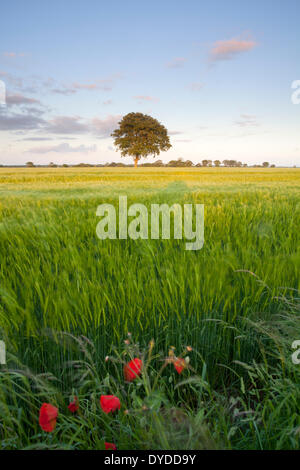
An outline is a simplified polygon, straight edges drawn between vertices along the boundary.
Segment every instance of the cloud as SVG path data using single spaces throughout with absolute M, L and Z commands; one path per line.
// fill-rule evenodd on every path
M 160 100 L 157 98 L 152 96 L 146 95 L 140 95 L 132 97 L 140 102 L 157 102 Z
M 70 144 L 66 143 L 62 143 L 57 145 L 51 146 L 38 147 L 32 148 L 26 151 L 26 153 L 33 153 L 42 154 L 54 152 L 57 153 L 85 153 L 96 152 L 97 150 L 97 146 L 95 145 L 88 146 L 84 145 L 83 144 L 78 146 L 72 147 Z
M 17 94 L 8 94 L 6 97 L 6 104 L 11 105 L 34 104 L 41 104 L 39 100 L 32 98 L 27 97 L 20 93 L 15 93 Z
M 21 141 L 49 141 L 53 140 L 52 138 L 48 137 L 29 137 L 27 138 L 21 139 Z
M 104 119 L 94 118 L 91 122 L 91 131 L 100 137 L 103 138 L 109 137 L 110 135 L 117 126 L 122 117 L 121 115 L 109 115 Z
M 21 111 L 34 116 L 40 116 L 40 117 L 45 113 L 44 109 L 39 108 L 31 106 L 21 106 Z
M 241 127 L 257 127 L 260 125 L 257 121 L 257 119 L 255 115 L 241 114 L 240 116 L 240 120 L 236 121 L 235 120 L 235 124 Z
M 103 118 L 95 117 L 91 119 L 82 118 L 81 116 L 56 116 L 49 118 L 44 117 L 46 110 L 40 102 L 40 101 L 33 98 L 29 98 L 19 93 L 8 95 L 8 103 L 13 107 L 0 108 L 0 131 L 17 131 L 34 130 L 63 136 L 89 134 L 97 136 L 99 138 L 104 138 L 109 137 L 112 132 L 117 126 L 122 116 L 120 115 L 109 115 Z M 13 106 L 20 105 L 19 112 L 15 112 Z M 37 103 L 40 107 L 30 106 Z M 62 137 L 66 139 L 71 137 Z
M 19 77 L 17 77 L 9 73 L 4 71 L 0 71 L 0 77 L 5 81 L 6 85 L 9 84 L 16 88 L 22 88 L 23 84 L 23 79 L 22 79 Z
M 112 87 L 114 83 L 114 79 L 113 78 L 109 78 L 107 79 L 99 80 L 92 83 L 79 83 L 77 82 L 73 83 L 73 88 L 79 90 L 86 90 L 90 91 L 99 90 L 109 91 L 112 90 Z
M 166 64 L 167 68 L 182 68 L 184 65 L 186 61 L 186 59 L 182 57 L 178 57 Z
M 120 115 L 109 115 L 103 119 L 96 117 L 90 120 L 84 120 L 79 116 L 57 116 L 47 122 L 46 129 L 49 133 L 59 134 L 81 134 L 90 133 L 95 135 L 101 138 L 109 137 L 112 132 L 117 126 L 122 116 Z
M 8 52 L 5 52 L 4 51 L 3 56 L 11 58 L 22 57 L 26 56 L 25 55 L 24 53 Z
M 20 77 L 16 75 L 0 70 L 0 76 L 6 84 L 10 86 L 10 88 L 14 90 L 14 92 L 18 91 L 24 93 L 24 92 L 31 93 L 35 94 L 45 90 L 45 85 L 44 81 L 40 77 L 36 75 L 32 75 L 28 77 Z
M 108 100 L 106 100 L 101 103 L 104 105 L 109 105 L 113 103 L 114 102 L 110 99 Z
M 0 131 L 28 130 L 38 129 L 42 128 L 45 124 L 45 120 L 37 116 L 30 114 L 14 113 L 10 113 L 12 114 L 6 115 L 0 114 Z
M 251 50 L 258 45 L 254 40 L 250 39 L 245 39 L 231 38 L 233 39 L 226 40 L 216 41 L 213 46 L 210 52 L 210 61 L 212 62 L 228 60 L 232 59 L 237 55 L 244 52 Z
M 73 137 L 67 136 L 58 136 L 57 139 L 64 140 L 77 140 L 78 137 L 76 136 L 77 137 L 71 136 Z
M 0 77 L 15 90 L 32 93 L 46 92 L 50 92 L 63 95 L 73 95 L 81 90 L 92 91 L 102 90 L 105 91 L 110 91 L 113 87 L 118 79 L 122 77 L 120 74 L 115 74 L 102 79 L 99 79 L 83 83 L 78 81 L 68 84 L 61 83 L 51 77 L 46 78 L 46 79 L 40 76 L 19 77 L 4 71 L 0 71 Z
M 189 85 L 189 89 L 192 91 L 199 91 L 203 88 L 204 84 L 201 82 L 194 82 Z
M 51 90 L 53 93 L 60 94 L 68 96 L 68 95 L 75 94 L 77 91 L 73 89 L 69 88 L 65 88 L 59 89 L 60 88 L 55 88 Z
M 57 116 L 49 120 L 46 127 L 48 132 L 58 134 L 80 134 L 88 132 L 89 128 L 85 122 L 82 122 L 82 118 L 78 116 Z
M 103 91 L 111 91 L 117 79 L 121 78 L 121 75 L 116 74 L 109 77 L 102 79 L 95 80 L 92 82 L 82 83 L 78 82 L 74 82 L 69 85 L 59 85 L 51 89 L 52 92 L 57 94 L 70 95 L 76 93 L 81 90 L 92 91 L 102 90 Z M 49 82 L 49 86 L 53 85 L 53 80 Z
M 172 135 L 179 135 L 184 133 L 181 131 L 170 131 L 167 133 L 171 136 Z
M 66 86 L 62 85 L 61 88 L 55 88 L 51 89 L 52 94 L 53 93 L 60 94 L 68 96 L 76 93 L 80 90 L 94 91 L 99 90 L 110 91 L 112 90 L 112 86 L 108 84 L 110 82 L 106 82 L 102 84 L 98 83 L 88 83 L 84 84 L 78 83 L 74 83 L 70 86 Z

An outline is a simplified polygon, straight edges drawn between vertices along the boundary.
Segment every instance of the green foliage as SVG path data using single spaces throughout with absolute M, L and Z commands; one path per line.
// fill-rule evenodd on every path
M 167 131 L 165 127 L 155 119 L 150 116 L 140 113 L 130 113 L 123 117 L 119 124 L 119 128 L 112 133 L 115 145 L 121 152 L 121 156 L 132 156 L 136 159 L 150 155 L 156 156 L 160 154 L 160 151 L 167 151 L 171 146 Z
M 208 368 L 201 353 L 188 347 L 179 356 L 190 355 L 188 365 L 180 377 L 175 371 L 169 355 L 159 352 L 153 341 L 143 350 L 136 344 L 127 344 L 123 349 L 113 347 L 112 355 L 99 366 L 96 348 L 90 340 L 82 335 L 78 337 L 69 334 L 47 331 L 60 348 L 60 354 L 67 358 L 72 350 L 77 352 L 77 359 L 65 362 L 57 377 L 50 373 L 35 374 L 13 355 L 8 354 L 8 368 L 0 367 L 0 449 L 103 449 L 105 441 L 116 443 L 118 449 L 198 450 L 205 449 L 300 449 L 300 422 L 299 413 L 300 391 L 300 368 L 291 362 L 289 336 L 300 328 L 300 308 L 285 298 L 287 311 L 270 322 L 249 321 L 247 335 L 254 331 L 259 335 L 251 340 L 261 352 L 260 361 L 237 362 L 232 382 L 214 387 L 207 373 Z M 59 409 L 57 424 L 54 432 L 50 436 L 40 430 L 38 422 L 39 408 L 43 402 L 51 403 Z M 143 361 L 142 375 L 130 383 L 124 383 L 123 365 L 135 356 L 141 357 Z M 104 415 L 98 403 L 101 394 L 115 395 L 120 399 L 121 409 L 112 415 Z M 73 415 L 67 409 L 68 403 L 73 400 L 74 394 L 78 397 L 79 411 Z M 71 378 L 69 390 L 61 389 L 60 384 L 66 381 L 67 375 Z M 242 332 L 237 328 L 235 332 L 236 340 Z M 230 367 L 223 364 L 218 365 L 232 370 L 233 362 Z M 194 366 L 200 372 L 195 375 Z
M 124 449 L 165 447 L 155 426 L 162 425 L 169 448 L 197 448 L 214 446 L 231 449 L 299 449 L 299 398 L 300 367 L 291 362 L 291 343 L 299 337 L 299 234 L 299 169 L 141 168 L 139 173 L 127 168 L 90 168 L 44 169 L 0 169 L 1 202 L 0 207 L 0 338 L 7 342 L 8 369 L 1 365 L 0 388 L 0 439 L 2 448 L 102 448 L 104 438 Z M 128 194 L 128 205 L 142 201 L 150 210 L 150 203 L 205 203 L 205 242 L 201 251 L 185 252 L 183 240 L 99 240 L 96 236 L 96 208 L 102 201 L 118 205 L 119 194 Z M 103 359 L 122 353 L 121 343 L 129 330 L 143 351 L 152 337 L 156 339 L 153 364 L 149 369 L 149 379 L 152 383 L 171 344 L 180 352 L 187 345 L 191 345 L 190 363 L 195 372 L 186 369 L 179 378 L 172 365 L 164 369 L 151 396 L 146 398 L 144 385 L 124 387 L 120 365 Z M 136 410 L 128 416 L 121 414 L 116 421 L 101 417 L 98 406 L 100 392 L 120 393 L 124 404 Z M 43 400 L 59 405 L 61 418 L 53 437 L 45 436 L 38 427 L 38 409 Z M 138 399 L 159 411 L 159 421 L 145 429 L 146 414 L 137 408 Z M 81 399 L 84 418 L 69 416 L 65 405 L 76 392 Z M 93 345 L 88 358 L 85 342 L 75 341 L 85 335 Z

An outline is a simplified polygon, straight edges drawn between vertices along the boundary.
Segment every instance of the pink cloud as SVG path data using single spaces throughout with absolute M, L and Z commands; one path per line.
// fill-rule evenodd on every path
M 170 131 L 167 133 L 171 136 L 172 135 L 176 135 L 183 134 L 183 132 L 181 131 Z
M 6 57 L 14 58 L 17 57 L 23 57 L 26 55 L 23 53 L 9 52 L 5 52 L 2 54 Z
M 168 63 L 167 62 L 167 67 L 170 68 L 182 68 L 184 65 L 186 61 L 187 60 L 183 57 L 177 57 L 172 61 Z
M 109 81 L 102 81 L 102 85 L 99 83 L 91 83 L 83 84 L 75 82 L 72 86 L 76 89 L 95 90 L 102 88 L 103 89 L 111 90 L 111 86 L 110 86 L 107 84 L 111 82 Z
M 245 39 L 231 38 L 233 39 L 226 40 L 216 41 L 213 46 L 210 52 L 210 59 L 212 62 L 225 60 L 229 60 L 233 59 L 235 55 L 251 50 L 258 45 L 254 40 L 250 39 Z
M 117 74 L 110 76 L 110 77 L 99 80 L 95 80 L 94 82 L 88 83 L 82 83 L 74 82 L 72 86 L 73 88 L 78 90 L 82 90 L 82 89 L 91 91 L 95 90 L 99 90 L 110 91 L 115 83 L 117 79 L 121 78 L 121 74 Z
M 152 96 L 146 95 L 137 95 L 139 96 L 134 96 L 133 98 L 139 101 L 146 101 L 157 102 L 158 100 L 158 98 Z
M 14 94 L 8 94 L 6 98 L 6 103 L 10 105 L 35 104 L 41 104 L 39 100 L 32 98 L 27 97 L 22 94 L 18 93 Z

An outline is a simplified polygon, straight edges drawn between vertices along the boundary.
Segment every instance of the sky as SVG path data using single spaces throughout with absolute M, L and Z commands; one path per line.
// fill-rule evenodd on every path
M 116 1 L 92 0 L 11 0 L 1 4 L 0 57 L 0 150 L 0 164 L 25 164 L 28 160 L 38 164 L 59 163 L 103 163 L 113 161 L 131 163 L 130 157 L 123 158 L 115 148 L 110 135 L 124 115 L 130 112 L 141 112 L 157 118 L 169 131 L 172 148 L 156 157 L 165 161 L 181 158 L 197 163 L 204 159 L 233 159 L 252 164 L 268 161 L 279 166 L 300 166 L 300 0 L 188 0 Z

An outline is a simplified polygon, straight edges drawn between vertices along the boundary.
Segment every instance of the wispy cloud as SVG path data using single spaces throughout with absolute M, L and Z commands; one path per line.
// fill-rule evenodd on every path
M 179 135 L 184 133 L 181 131 L 170 131 L 168 133 L 170 136 L 175 135 Z
M 145 95 L 139 95 L 132 97 L 140 102 L 158 102 L 159 100 L 159 99 L 153 96 Z
M 260 125 L 257 120 L 257 117 L 254 115 L 245 114 L 241 114 L 239 120 L 235 121 L 235 124 L 241 127 L 257 127 Z
M 65 95 L 66 96 L 74 94 L 78 91 L 76 90 L 71 88 L 67 88 L 68 87 L 64 88 L 55 88 L 51 89 L 51 92 L 57 94 Z
M 87 83 L 82 83 L 76 82 L 72 85 L 74 89 L 81 90 L 86 90 L 91 91 L 98 90 L 111 91 L 115 81 L 115 78 L 106 78 L 108 79 L 96 80 L 95 82 Z
M 61 84 L 50 89 L 54 93 L 65 95 L 70 95 L 76 93 L 81 90 L 90 91 L 95 91 L 99 90 L 106 91 L 111 91 L 116 82 L 121 76 L 120 74 L 116 74 L 106 78 L 94 80 L 94 81 L 82 83 L 83 82 L 74 82 L 69 85 L 63 85 Z M 49 81 L 50 85 L 51 87 L 51 83 Z
M 202 82 L 194 82 L 192 83 L 188 86 L 191 91 L 198 91 L 202 90 L 202 89 L 204 85 Z
M 51 79 L 47 79 L 46 81 L 39 76 L 27 76 L 21 77 L 15 74 L 9 73 L 0 69 L 0 77 L 10 88 L 13 92 L 17 92 L 34 94 L 38 93 L 42 91 L 48 91 L 49 85 Z
M 24 53 L 10 52 L 4 52 L 3 55 L 4 57 L 13 58 L 20 57 L 24 57 L 25 55 Z
M 182 68 L 186 62 L 187 60 L 186 58 L 182 57 L 179 57 L 175 58 L 171 61 L 166 64 L 167 68 Z
M 52 138 L 48 137 L 29 137 L 21 139 L 23 141 L 34 141 L 32 142 L 39 141 L 49 141 L 53 140 Z
M 27 97 L 24 95 L 20 93 L 15 93 L 17 94 L 7 94 L 6 99 L 6 104 L 11 105 L 34 104 L 41 104 L 40 100 L 33 98 Z
M 85 133 L 89 131 L 89 127 L 87 123 L 83 121 L 81 117 L 77 116 L 56 116 L 48 121 L 46 128 L 47 132 L 58 134 L 80 134 Z
M 67 96 L 72 95 L 81 91 L 90 91 L 90 92 L 102 90 L 103 91 L 111 91 L 115 85 L 118 79 L 122 78 L 122 74 L 116 74 L 100 79 L 84 82 L 75 81 L 68 84 L 57 81 L 51 77 L 45 78 L 40 76 L 18 77 L 17 75 L 9 73 L 3 70 L 0 70 L 0 77 L 6 84 L 10 86 L 13 91 L 33 93 L 53 93 Z
M 97 146 L 95 145 L 87 146 L 82 144 L 82 145 L 72 147 L 70 144 L 66 143 L 62 143 L 60 144 L 51 146 L 35 147 L 30 149 L 25 152 L 28 153 L 33 153 L 42 154 L 54 152 L 57 153 L 85 153 L 96 152 L 97 150 Z
M 11 85 L 11 86 L 19 89 L 20 88 L 23 86 L 23 79 L 5 71 L 1 70 L 0 71 L 0 78 L 3 79 L 5 83 Z
M 257 46 L 257 42 L 252 39 L 232 38 L 233 39 L 216 41 L 211 48 L 209 57 L 211 62 L 215 62 L 219 61 L 230 60 L 234 58 L 238 54 L 252 50 L 253 48 Z

